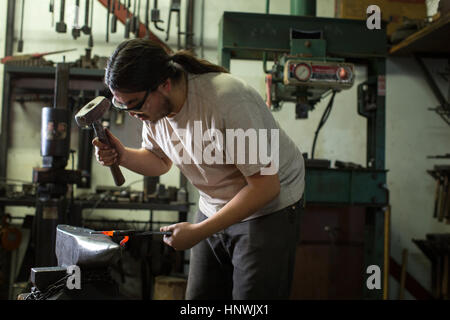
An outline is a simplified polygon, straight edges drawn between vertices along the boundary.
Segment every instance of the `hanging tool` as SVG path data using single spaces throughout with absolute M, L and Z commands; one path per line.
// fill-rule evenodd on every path
M 441 186 L 441 178 L 440 178 L 438 173 L 437 172 L 435 176 L 434 176 L 436 180 L 436 184 L 435 195 L 434 204 L 433 217 L 436 218 L 438 217 L 439 199 L 440 192 Z
M 180 18 L 181 0 L 171 0 L 171 4 L 169 9 L 168 18 L 168 23 L 167 28 L 166 37 L 165 41 L 168 41 L 170 32 L 171 17 L 172 13 L 176 13 L 177 15 L 177 24 L 176 22 L 177 30 L 177 45 L 179 50 L 181 48 L 180 29 Z
M 131 4 L 131 0 L 128 0 L 127 7 L 127 17 L 125 25 L 125 33 L 124 37 L 127 39 L 129 38 L 131 26 L 130 10 Z
M 89 4 L 90 0 L 85 0 L 85 14 L 84 25 L 81 29 L 82 32 L 86 35 L 90 34 L 89 19 Z
M 19 52 L 23 52 L 23 30 L 24 16 L 24 12 L 25 0 L 22 0 L 21 17 L 20 35 L 19 38 L 18 43 L 18 47 L 17 51 Z
M 150 37 L 149 22 L 149 0 L 146 0 L 145 17 L 146 36 L 149 40 Z
M 111 12 L 112 13 L 111 26 L 111 33 L 116 33 L 117 29 L 117 17 L 115 12 L 116 10 L 116 0 L 113 0 Z
M 91 0 L 90 7 L 90 25 L 89 32 L 88 47 L 91 48 L 92 48 L 94 44 L 93 39 L 93 35 L 92 31 L 93 27 L 93 17 L 94 5 L 93 0 Z
M 111 0 L 108 0 L 107 3 L 107 8 L 106 25 L 106 41 L 108 44 L 109 40 L 109 28 L 110 18 L 109 20 L 111 4 Z
M 74 19 L 72 27 L 72 35 L 75 40 L 79 37 L 80 37 L 79 17 L 80 0 L 76 0 L 75 4 L 74 13 Z
M 443 222 L 446 215 L 446 205 L 449 187 L 449 177 L 448 173 L 444 174 L 444 176 L 441 190 L 439 206 L 440 210 L 438 214 L 438 220 L 439 222 Z
M 158 231 L 149 231 L 127 230 L 112 230 L 110 231 L 91 231 L 90 234 L 103 234 L 111 237 L 116 236 L 120 236 L 124 237 L 120 242 L 120 246 L 124 246 L 126 242 L 128 242 L 130 236 L 138 236 L 159 235 L 172 235 L 172 232 L 168 231 L 164 232 Z
M 137 16 L 135 22 L 136 22 L 135 31 L 135 37 L 137 38 L 139 37 L 140 25 L 140 14 L 141 0 L 138 0 L 138 5 Z
M 65 7 L 65 0 L 61 0 L 60 4 L 60 21 L 56 23 L 56 32 L 61 33 L 66 33 L 67 29 L 67 26 L 65 22 L 64 23 Z
M 51 14 L 51 25 L 53 28 L 54 24 L 54 0 L 50 0 L 49 7 L 49 11 Z
M 130 31 L 131 33 L 135 33 L 136 29 L 137 22 L 136 13 L 136 9 L 137 5 L 136 0 L 134 0 L 133 14 L 132 15 L 131 22 L 131 26 Z
M 12 56 L 8 56 L 1 59 L 0 62 L 4 64 L 10 62 L 19 61 L 42 58 L 43 56 L 48 55 L 66 52 L 77 50 L 78 49 L 67 49 L 69 50 L 53 51 L 54 52 L 38 53 L 31 54 Z
M 158 26 L 158 23 L 162 23 L 163 22 L 160 18 L 160 12 L 158 8 L 158 0 L 154 0 L 154 7 L 151 11 L 151 22 L 153 22 L 155 27 L 157 30 L 164 31 L 164 29 Z

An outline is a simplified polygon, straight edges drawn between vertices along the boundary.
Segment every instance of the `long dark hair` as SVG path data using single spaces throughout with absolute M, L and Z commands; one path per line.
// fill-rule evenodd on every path
M 228 70 L 218 65 L 213 64 L 203 59 L 199 59 L 193 55 L 190 51 L 184 50 L 171 54 L 167 53 L 165 49 L 154 41 L 146 39 L 133 39 L 122 42 L 115 50 L 108 60 L 105 75 L 105 84 L 113 90 L 118 90 L 124 92 L 135 92 L 144 91 L 155 88 L 169 78 L 177 80 L 181 75 L 182 71 L 174 62 L 180 65 L 185 71 L 195 74 L 200 74 L 212 72 L 221 72 L 228 73 Z

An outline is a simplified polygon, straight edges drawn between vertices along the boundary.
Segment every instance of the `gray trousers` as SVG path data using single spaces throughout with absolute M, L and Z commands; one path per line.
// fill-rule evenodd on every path
M 186 295 L 186 300 L 254 300 L 279 299 L 288 300 L 290 293 L 295 261 L 296 246 L 298 241 L 300 217 L 303 210 L 303 200 L 285 208 L 265 216 L 235 224 L 195 245 L 191 250 L 189 274 Z M 196 223 L 208 218 L 198 210 Z

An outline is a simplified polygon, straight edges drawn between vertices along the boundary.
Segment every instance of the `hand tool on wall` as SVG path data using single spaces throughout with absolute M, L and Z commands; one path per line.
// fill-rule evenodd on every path
M 445 218 L 446 224 L 450 224 L 450 166 L 446 165 L 435 165 L 433 170 L 427 170 L 427 174 L 428 173 L 435 179 L 436 183 L 434 201 L 433 217 L 437 219 L 439 222 L 443 222 Z
M 444 190 L 443 195 L 442 214 L 444 220 L 445 218 L 447 225 L 449 222 L 449 214 L 450 208 L 449 210 L 450 202 L 450 179 L 449 174 L 447 171 L 444 180 Z
M 131 25 L 130 10 L 131 4 L 131 0 L 128 0 L 127 6 L 127 18 L 125 24 L 125 33 L 124 37 L 127 39 L 128 39 L 130 35 Z
M 24 14 L 25 0 L 22 0 L 21 17 L 20 33 L 18 43 L 18 47 L 17 51 L 19 52 L 23 52 L 23 32 Z
M 168 231 L 163 232 L 161 231 L 149 231 L 127 230 L 112 230 L 110 231 L 91 231 L 90 234 L 103 234 L 111 237 L 115 236 L 119 236 L 124 237 L 120 242 L 120 246 L 124 246 L 126 242 L 128 242 L 130 236 L 139 236 L 160 235 L 172 235 L 172 232 Z
M 75 119 L 79 127 L 92 126 L 96 135 L 102 143 L 111 146 L 111 144 L 102 125 L 100 121 L 104 113 L 109 110 L 111 104 L 109 100 L 103 96 L 99 96 L 91 101 L 87 104 L 75 115 Z M 125 181 L 122 173 L 118 165 L 114 163 L 110 168 L 112 174 L 116 185 L 118 186 L 122 185 Z
M 108 0 L 107 3 L 107 7 L 106 26 L 106 41 L 108 44 L 109 40 L 109 28 L 110 18 L 109 20 L 111 4 L 111 0 Z
M 162 23 L 163 22 L 160 18 L 160 12 L 158 8 L 158 0 L 154 0 L 154 6 L 152 10 L 151 11 L 151 20 L 154 24 L 154 25 L 157 30 L 164 31 L 164 29 L 158 26 L 158 23 Z
M 51 25 L 53 28 L 54 24 L 54 0 L 50 0 L 49 7 L 49 11 L 51 14 Z
M 137 4 L 136 0 L 134 0 L 133 12 L 132 14 L 130 27 L 130 31 L 131 33 L 135 33 L 137 23 L 136 12 Z
M 93 19 L 94 5 L 93 0 L 91 0 L 90 11 L 90 27 L 89 32 L 88 47 L 91 48 L 92 48 L 94 44 L 93 39 L 93 31 L 92 33 L 93 25 Z
M 81 29 L 81 30 L 85 35 L 89 35 L 90 34 L 89 19 L 89 10 L 90 0 L 85 0 L 85 14 L 84 25 Z
M 449 183 L 449 178 L 448 174 L 444 174 L 443 181 L 443 182 L 441 185 L 440 197 L 439 202 L 439 206 L 438 221 L 441 222 L 444 220 L 444 216 L 446 200 L 446 194 L 448 189 Z
M 146 29 L 146 37 L 149 38 L 150 38 L 149 21 L 149 0 L 146 0 L 145 15 L 145 21 L 144 21 Z
M 61 0 L 60 3 L 60 19 L 56 24 L 56 32 L 61 33 L 66 33 L 67 29 L 67 26 L 65 22 L 64 23 L 65 7 L 65 0 Z
M 79 17 L 80 0 L 76 0 L 75 4 L 74 13 L 74 19 L 72 29 L 72 35 L 75 40 L 79 37 L 80 37 Z
M 141 4 L 141 0 L 138 0 L 138 6 L 137 15 L 135 21 L 135 37 L 137 38 L 139 37 L 140 23 L 140 14 Z
M 111 12 L 112 13 L 111 24 L 111 33 L 116 33 L 117 29 L 117 17 L 115 13 L 116 9 L 116 0 L 113 0 Z
M 439 198 L 441 186 L 441 180 L 437 172 L 432 176 L 435 178 L 436 182 L 436 186 L 434 204 L 433 217 L 436 218 L 438 217 L 439 202 Z
M 165 42 L 169 40 L 170 30 L 171 19 L 172 13 L 176 13 L 177 15 L 177 24 L 176 22 L 177 30 L 177 46 L 179 50 L 180 48 L 181 41 L 180 36 L 180 18 L 181 0 L 171 0 L 171 2 L 168 15 L 168 22 L 166 36 Z
M 56 54 L 60 53 L 73 51 L 77 49 L 69 49 L 67 50 L 63 50 L 50 52 L 40 53 L 28 54 L 24 55 L 10 56 L 5 57 L 0 60 L 1 63 L 6 63 L 14 61 L 20 61 L 34 59 L 38 59 L 46 55 Z

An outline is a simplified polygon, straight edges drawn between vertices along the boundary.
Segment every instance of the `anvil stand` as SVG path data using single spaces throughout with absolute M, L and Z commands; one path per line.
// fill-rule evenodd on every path
M 56 227 L 60 224 L 81 225 L 81 216 L 71 214 L 70 200 L 67 196 L 69 185 L 79 184 L 81 180 L 81 172 L 77 170 L 65 170 L 70 152 L 70 137 L 72 117 L 68 105 L 69 83 L 69 64 L 59 63 L 56 69 L 55 86 L 54 107 L 43 107 L 42 114 L 41 143 L 41 155 L 43 159 L 42 168 L 33 168 L 33 182 L 38 184 L 37 190 L 36 211 L 33 227 L 33 240 L 35 255 L 34 265 L 38 267 L 45 266 L 57 266 L 57 260 L 54 252 L 56 236 Z
M 92 234 L 90 229 L 65 225 L 57 225 L 56 230 L 55 254 L 57 258 L 57 267 L 35 267 L 31 269 L 30 279 L 33 286 L 30 293 L 26 293 L 19 296 L 19 300 L 122 300 L 127 298 L 120 294 L 118 283 L 111 274 L 112 265 L 117 265 L 121 257 L 121 247 L 107 236 L 100 234 Z

